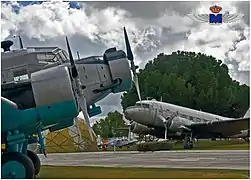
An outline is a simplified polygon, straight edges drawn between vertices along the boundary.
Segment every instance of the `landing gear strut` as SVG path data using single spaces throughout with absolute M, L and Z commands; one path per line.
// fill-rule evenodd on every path
M 249 138 L 243 138 L 246 143 L 249 143 Z
M 192 149 L 193 147 L 193 142 L 192 133 L 187 134 L 185 135 L 184 144 L 184 149 Z

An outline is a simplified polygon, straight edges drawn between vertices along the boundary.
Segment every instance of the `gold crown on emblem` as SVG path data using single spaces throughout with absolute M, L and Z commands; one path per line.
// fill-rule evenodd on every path
M 210 11 L 213 13 L 218 13 L 223 9 L 219 6 L 215 5 L 210 7 Z

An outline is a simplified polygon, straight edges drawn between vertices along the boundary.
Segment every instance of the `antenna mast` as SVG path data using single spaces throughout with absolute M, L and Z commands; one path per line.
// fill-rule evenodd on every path
M 23 45 L 22 40 L 20 35 L 17 37 L 19 38 L 20 48 L 23 49 Z
M 77 51 L 78 60 L 80 60 L 79 52 Z

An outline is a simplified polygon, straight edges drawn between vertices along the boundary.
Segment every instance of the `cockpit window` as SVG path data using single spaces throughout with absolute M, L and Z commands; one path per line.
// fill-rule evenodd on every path
M 141 102 L 137 103 L 136 102 L 136 106 L 140 107 L 149 108 L 150 107 L 149 104 L 143 103 L 139 103 Z
M 39 63 L 44 63 L 48 64 L 58 62 L 62 63 L 68 60 L 69 60 L 69 58 L 68 54 L 64 50 L 57 47 L 45 48 L 35 48 L 37 47 L 33 48 L 34 52 L 35 52 Z
M 42 62 L 47 63 L 53 63 L 57 61 L 58 60 L 53 58 L 56 56 L 52 53 L 45 52 L 44 54 L 44 52 L 40 53 L 42 52 L 36 54 L 39 64 L 40 63 L 44 63 Z

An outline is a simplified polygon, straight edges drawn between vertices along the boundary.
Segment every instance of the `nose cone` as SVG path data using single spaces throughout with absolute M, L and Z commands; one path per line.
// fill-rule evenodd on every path
M 126 119 L 131 120 L 132 120 L 141 124 L 148 125 L 148 124 L 152 124 L 152 116 L 150 114 L 150 110 L 148 108 L 144 108 L 132 106 L 133 107 L 130 107 L 126 108 L 125 112 L 124 112 Z
M 126 119 L 133 120 L 133 115 L 134 113 L 132 107 L 128 107 L 127 109 L 126 107 L 125 113 L 124 111 L 125 117 Z

